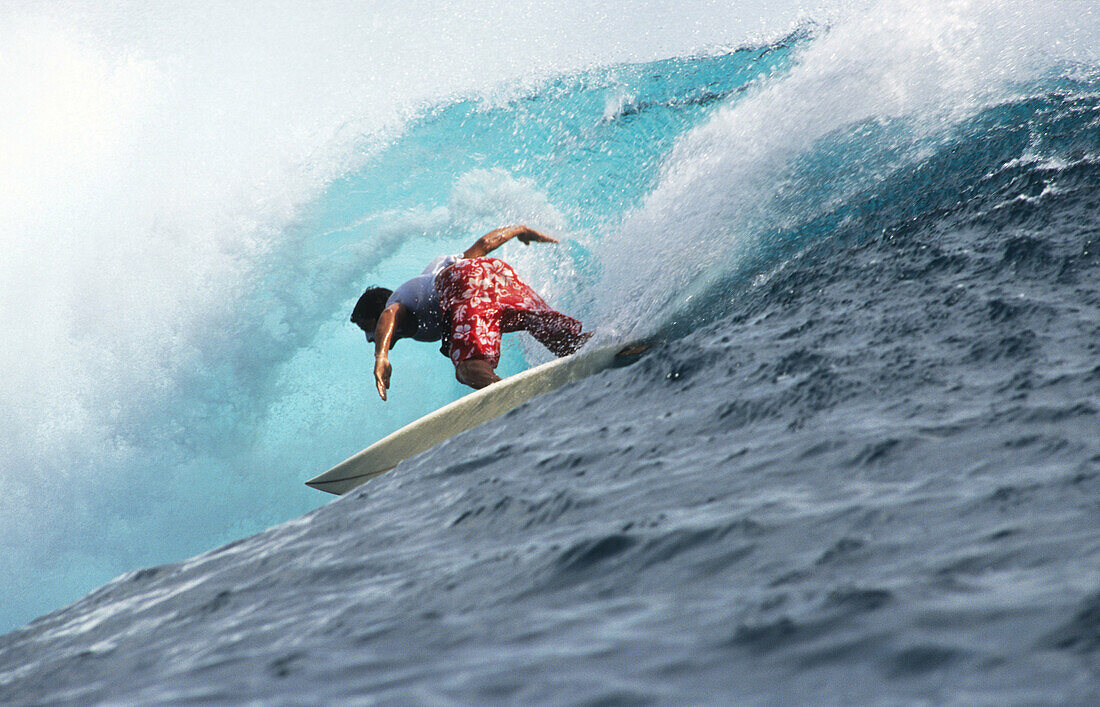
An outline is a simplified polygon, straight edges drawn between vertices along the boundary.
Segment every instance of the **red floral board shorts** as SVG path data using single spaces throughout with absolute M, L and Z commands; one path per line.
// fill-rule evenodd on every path
M 521 280 L 508 264 L 496 258 L 463 259 L 443 270 L 436 276 L 435 285 L 440 294 L 445 324 L 450 324 L 449 356 L 454 363 L 476 358 L 486 359 L 494 368 L 499 361 L 502 333 L 526 330 L 558 356 L 572 352 L 583 327 L 580 322 L 549 307 L 543 299 Z

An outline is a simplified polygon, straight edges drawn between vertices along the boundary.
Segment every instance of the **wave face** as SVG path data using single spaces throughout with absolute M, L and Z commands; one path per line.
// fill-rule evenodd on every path
M 444 42 L 421 89 L 382 105 L 345 88 L 381 75 L 358 67 L 324 89 L 327 100 L 271 119 L 272 135 L 229 134 L 225 185 L 253 184 L 244 197 L 222 188 L 209 212 L 199 182 L 170 181 L 180 220 L 165 221 L 160 187 L 130 198 L 123 222 L 75 208 L 53 215 L 61 234 L 81 223 L 117 237 L 89 247 L 78 235 L 27 255 L 68 266 L 40 281 L 9 265 L 27 288 L 4 292 L 19 317 L 44 319 L 9 360 L 20 362 L 2 392 L 16 416 L 3 437 L 7 596 L 52 587 L 8 612 L 14 623 L 107 574 L 161 561 L 297 517 L 190 560 L 127 573 L 71 605 L 0 638 L 0 701 L 336 700 L 584 702 L 781 701 L 1087 701 L 1099 698 L 1095 509 L 1100 490 L 1100 27 L 1083 6 L 886 4 L 838 10 L 794 33 L 724 49 L 693 36 L 636 39 L 568 59 L 543 49 L 540 75 L 477 55 L 457 69 Z M 518 219 L 563 236 L 560 248 L 506 246 L 505 257 L 555 304 L 608 332 L 661 335 L 661 343 L 635 363 L 532 401 L 498 421 L 458 436 L 324 508 L 299 482 L 460 392 L 442 356 L 404 344 L 395 351 L 392 404 L 371 400 L 368 351 L 345 317 L 364 284 L 396 282 L 437 253 L 463 249 L 477 232 Z M 83 67 L 115 82 L 120 101 L 164 67 L 132 53 Z M 207 142 L 160 145 L 171 116 L 163 110 L 142 143 L 197 176 Z M 501 365 L 510 373 L 546 356 L 517 338 Z M 214 119 L 228 93 L 194 109 Z M 322 21 L 324 31 L 340 35 L 348 16 Z M 38 490 L 53 477 L 66 494 Z

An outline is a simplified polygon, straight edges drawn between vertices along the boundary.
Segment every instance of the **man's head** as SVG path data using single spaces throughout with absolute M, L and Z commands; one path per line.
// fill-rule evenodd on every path
M 370 287 L 362 294 L 354 308 L 350 319 L 367 333 L 369 337 L 373 335 L 378 320 L 393 290 L 381 287 Z

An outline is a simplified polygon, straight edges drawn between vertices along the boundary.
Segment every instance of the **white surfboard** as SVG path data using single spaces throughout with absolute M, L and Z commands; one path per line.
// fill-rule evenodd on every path
M 342 494 L 372 478 L 390 470 L 403 460 L 425 451 L 457 434 L 496 418 L 535 397 L 613 366 L 617 360 L 627 361 L 645 349 L 643 344 L 627 346 L 618 344 L 590 349 L 540 365 L 473 392 L 401 428 L 329 470 L 305 482 L 311 487 L 334 494 Z

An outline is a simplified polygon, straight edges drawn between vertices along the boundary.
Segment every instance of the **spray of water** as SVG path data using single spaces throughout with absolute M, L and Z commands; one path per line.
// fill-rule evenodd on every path
M 995 102 L 1012 99 L 1017 86 L 1081 66 L 1096 67 L 1100 50 L 1100 17 L 1081 3 L 1055 3 L 1038 8 L 1032 3 L 988 3 L 963 0 L 945 3 L 886 2 L 850 7 L 823 26 L 801 48 L 795 66 L 786 74 L 761 82 L 743 98 L 732 102 L 705 125 L 682 138 L 666 161 L 660 185 L 607 242 L 603 258 L 607 272 L 600 289 L 625 293 L 601 315 L 621 331 L 645 333 L 704 293 L 715 280 L 729 274 L 744 257 L 758 254 L 768 234 L 791 229 L 845 198 L 847 188 L 864 189 L 902 164 L 920 159 L 925 140 L 945 137 L 952 126 Z M 891 155 L 869 175 L 862 155 L 825 173 L 809 174 L 797 160 L 832 136 L 868 123 L 891 128 L 876 152 Z M 808 199 L 791 198 L 801 192 L 812 192 Z M 857 184 L 849 177 L 861 173 Z

